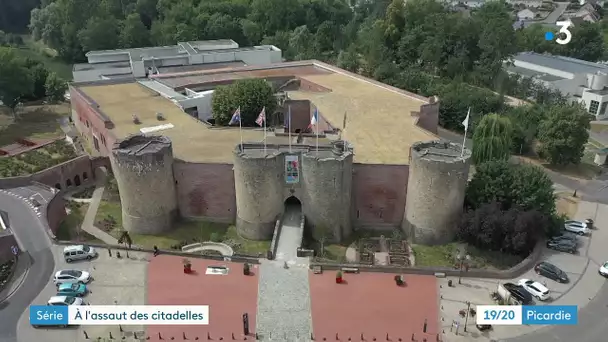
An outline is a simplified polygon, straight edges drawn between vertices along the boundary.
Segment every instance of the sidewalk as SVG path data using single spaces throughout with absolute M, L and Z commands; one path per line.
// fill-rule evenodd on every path
M 104 180 L 103 179 L 97 182 L 96 188 L 93 193 L 89 206 L 81 226 L 81 229 L 107 244 L 115 245 L 118 244 L 118 240 L 109 234 L 95 226 L 94 222 L 100 203 L 102 199 L 105 188 L 103 184 Z

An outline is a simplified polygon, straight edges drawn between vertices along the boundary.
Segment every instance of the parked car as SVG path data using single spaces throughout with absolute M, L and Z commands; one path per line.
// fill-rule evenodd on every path
M 567 231 L 562 234 L 557 236 L 555 236 L 549 239 L 549 241 L 563 241 L 561 240 L 571 241 L 578 244 L 578 240 L 577 235 Z
M 55 273 L 53 281 L 57 285 L 65 283 L 81 283 L 85 284 L 89 283 L 92 279 L 91 274 L 85 271 L 75 270 L 69 269 L 71 270 L 61 270 Z
M 608 277 L 608 261 L 607 261 L 601 266 L 600 266 L 599 270 L 599 274 L 605 277 Z
M 522 286 L 511 283 L 505 283 L 503 285 L 507 291 L 509 291 L 512 296 L 518 301 L 522 304 L 525 305 L 533 303 L 533 299 L 531 294 L 525 290 Z
M 87 294 L 87 288 L 85 284 L 77 283 L 65 283 L 59 285 L 57 291 L 57 295 L 60 296 L 68 296 L 81 297 Z
M 84 301 L 83 299 L 79 297 L 67 296 L 54 296 L 49 299 L 47 305 L 56 306 L 82 305 L 84 305 Z
M 476 324 L 477 329 L 483 332 L 484 331 L 491 330 L 492 328 L 492 326 L 488 324 Z
M 76 245 L 72 246 L 68 246 L 63 249 L 64 258 L 68 263 L 73 261 L 80 260 L 90 260 L 94 258 L 98 255 L 96 250 L 92 247 L 85 245 Z
M 569 279 L 566 273 L 553 264 L 546 262 L 539 262 L 534 268 L 535 272 L 538 274 L 561 283 L 568 283 Z
M 586 223 L 579 221 L 569 220 L 564 222 L 564 226 L 565 230 L 571 232 L 575 233 L 579 235 L 585 235 L 589 233 L 589 228 L 588 228 Z
M 549 289 L 543 285 L 538 282 L 532 280 L 526 279 L 522 279 L 517 283 L 521 286 L 534 297 L 542 301 L 549 299 Z
M 577 245 L 576 243 L 571 241 L 572 240 L 549 240 L 546 244 L 547 248 L 562 252 L 566 252 L 568 253 L 575 254 L 577 250 Z

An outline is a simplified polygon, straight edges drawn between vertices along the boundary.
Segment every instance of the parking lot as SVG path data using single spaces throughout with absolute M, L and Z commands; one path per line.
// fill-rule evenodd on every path
M 109 257 L 107 250 L 99 250 L 99 257 L 90 261 L 76 261 L 69 264 L 63 260 L 62 252 L 64 246 L 53 246 L 56 266 L 56 270 L 69 269 L 76 269 L 89 272 L 93 278 L 92 282 L 87 286 L 90 292 L 83 298 L 86 303 L 94 305 L 145 305 L 147 272 L 147 254 L 131 252 L 128 259 L 124 253 L 119 260 L 113 250 L 113 257 Z M 87 341 L 86 336 L 91 340 L 110 340 L 110 333 L 115 340 L 121 340 L 123 336 L 127 337 L 124 341 L 133 340 L 133 332 L 139 335 L 143 334 L 144 330 L 143 326 L 125 326 L 123 333 L 118 326 L 95 326 L 64 328 L 42 328 L 34 329 L 29 324 L 29 310 L 22 315 L 19 322 L 18 337 L 19 341 L 29 341 L 33 342 L 42 341 L 48 342 Z M 56 287 L 50 278 L 49 283 L 31 305 L 46 305 L 48 299 L 56 294 Z
M 482 333 L 475 327 L 475 317 L 468 317 L 467 332 L 464 332 L 464 324 L 467 319 L 459 315 L 459 311 L 467 308 L 467 301 L 471 302 L 471 307 L 478 305 L 495 305 L 490 294 L 498 289 L 498 284 L 507 282 L 516 283 L 520 279 L 524 278 L 533 280 L 545 285 L 551 291 L 551 298 L 546 301 L 536 301 L 536 305 L 574 305 L 583 306 L 594 297 L 606 280 L 598 274 L 599 265 L 608 259 L 608 250 L 604 247 L 608 239 L 608 227 L 605 223 L 608 218 L 608 207 L 591 203 L 582 202 L 577 213 L 577 219 L 593 218 L 596 223 L 596 229 L 592 230 L 589 236 L 578 237 L 578 250 L 577 254 L 572 254 L 545 249 L 540 261 L 546 261 L 566 272 L 570 280 L 566 285 L 536 274 L 533 269 L 529 270 L 516 279 L 508 280 L 463 278 L 459 286 L 457 277 L 452 279 L 456 286 L 451 287 L 447 286 L 448 279 L 439 279 L 442 326 L 444 333 L 444 341 L 484 341 L 504 339 L 522 335 L 544 327 L 542 326 L 494 326 L 491 332 Z M 456 326 L 458 324 L 458 335 L 456 335 Z

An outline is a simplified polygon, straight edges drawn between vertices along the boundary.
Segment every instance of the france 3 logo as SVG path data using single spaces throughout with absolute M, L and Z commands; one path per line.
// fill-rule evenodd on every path
M 555 23 L 560 29 L 557 34 L 557 35 L 552 32 L 545 32 L 545 38 L 547 41 L 551 41 L 555 40 L 559 45 L 565 45 L 569 43 L 572 39 L 572 34 L 569 30 L 573 23 L 569 20 L 565 21 L 559 21 Z

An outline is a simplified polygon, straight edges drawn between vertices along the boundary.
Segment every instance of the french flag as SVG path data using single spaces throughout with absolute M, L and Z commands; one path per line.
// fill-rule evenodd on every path
M 316 107 L 311 119 L 309 127 L 310 128 L 318 123 L 318 110 Z

